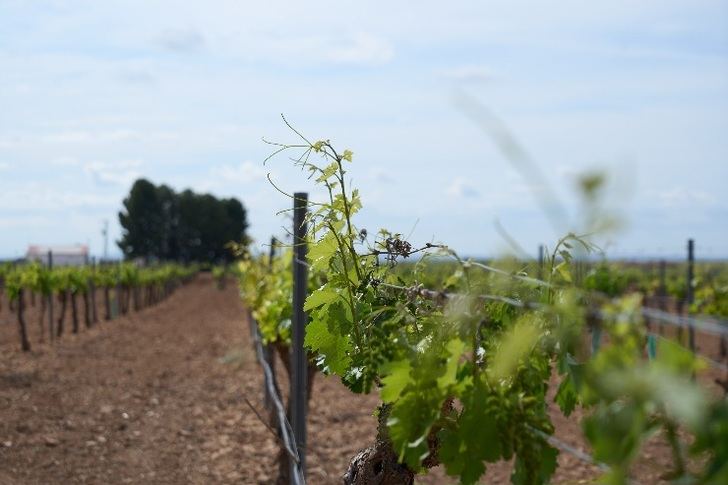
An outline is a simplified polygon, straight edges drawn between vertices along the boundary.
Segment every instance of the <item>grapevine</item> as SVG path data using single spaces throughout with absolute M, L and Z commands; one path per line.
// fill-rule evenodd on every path
M 193 266 L 187 267 L 171 264 L 142 268 L 130 263 L 92 267 L 61 267 L 49 268 L 37 262 L 17 266 L 7 265 L 0 266 L 0 286 L 7 295 L 9 302 L 16 308 L 22 349 L 30 351 L 31 345 L 28 336 L 23 312 L 25 304 L 24 299 L 25 292 L 41 295 L 41 319 L 44 319 L 48 301 L 55 297 L 59 299 L 60 307 L 57 316 L 57 321 L 51 322 L 53 335 L 59 337 L 64 333 L 66 310 L 71 305 L 72 333 L 78 333 L 80 329 L 79 313 L 81 315 L 79 305 L 83 305 L 84 327 L 90 327 L 97 322 L 95 299 L 97 289 L 103 289 L 105 312 L 105 319 L 109 321 L 112 317 L 111 307 L 112 291 L 118 308 L 121 313 L 126 313 L 132 303 L 135 310 L 156 303 L 171 292 L 174 287 L 187 280 L 197 272 L 197 268 Z M 40 337 L 44 338 L 46 328 L 41 320 L 40 324 Z
M 678 344 L 661 339 L 656 359 L 645 360 L 646 333 L 639 310 L 642 301 L 636 293 L 619 296 L 629 284 L 609 281 L 609 274 L 595 272 L 581 285 L 572 273 L 574 252 L 595 250 L 589 239 L 572 232 L 558 241 L 546 264 L 546 281 L 535 279 L 536 267 L 513 260 L 497 268 L 463 258 L 443 244 L 415 246 L 398 234 L 383 229 L 370 239 L 370 231 L 356 227 L 355 216 L 362 207 L 360 193 L 347 182 L 354 154 L 348 150 L 338 151 L 329 140 L 311 142 L 297 132 L 302 142 L 290 145 L 278 144 L 276 153 L 299 150 L 294 162 L 326 192 L 328 199 L 309 204 L 309 266 L 319 279 L 304 306 L 310 317 L 305 343 L 321 373 L 338 376 L 353 393 L 379 392 L 379 433 L 375 444 L 355 457 L 345 476 L 346 483 L 412 483 L 415 475 L 439 464 L 463 483 L 476 483 L 485 475 L 489 463 L 513 459 L 513 484 L 548 483 L 556 468 L 558 451 L 548 441 L 555 429 L 549 417 L 547 392 L 555 374 L 558 378 L 555 401 L 567 416 L 579 405 L 588 412 L 581 425 L 596 460 L 605 465 L 605 483 L 628 483 L 632 465 L 646 439 L 658 431 L 664 435 L 675 457 L 671 478 L 689 483 L 725 483 L 728 479 L 728 403 L 705 392 L 690 376 L 704 368 L 701 360 Z M 289 254 L 266 269 L 261 263 L 242 262 L 244 294 L 268 340 L 285 339 L 290 282 L 287 278 Z M 422 268 L 433 258 L 449 260 L 440 290 L 428 291 L 421 283 Z M 582 337 L 597 326 L 608 343 L 592 356 Z M 416 253 L 423 257 L 404 271 L 396 265 Z M 702 464 L 699 470 L 686 466 L 689 459 Z M 686 443 L 679 429 L 694 437 Z

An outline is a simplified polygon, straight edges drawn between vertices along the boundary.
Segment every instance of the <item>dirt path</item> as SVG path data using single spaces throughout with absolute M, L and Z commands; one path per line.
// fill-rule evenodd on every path
M 267 461 L 274 450 L 274 442 L 244 404 L 243 395 L 258 395 L 259 376 L 247 341 L 242 309 L 233 284 L 225 291 L 217 290 L 209 279 L 202 278 L 181 289 L 160 305 L 109 323 L 103 323 L 76 336 L 66 336 L 52 348 L 40 346 L 29 355 L 11 351 L 0 357 L 0 484 L 109 483 L 255 483 L 266 480 Z
M 157 306 L 94 327 L 77 335 L 66 335 L 52 347 L 36 343 L 28 355 L 18 351 L 12 328 L 3 330 L 11 337 L 3 343 L 0 358 L 0 484 L 267 484 L 273 482 L 277 472 L 275 440 L 245 403 L 245 397 L 262 410 L 262 378 L 249 339 L 245 313 L 233 284 L 220 292 L 209 278 L 201 277 Z M 308 472 L 310 484 L 338 483 L 351 457 L 373 439 L 377 424 L 371 414 L 377 403 L 377 396 L 353 396 L 334 378 L 326 379 L 318 377 L 310 410 Z M 281 385 L 285 385 L 285 375 L 280 375 Z

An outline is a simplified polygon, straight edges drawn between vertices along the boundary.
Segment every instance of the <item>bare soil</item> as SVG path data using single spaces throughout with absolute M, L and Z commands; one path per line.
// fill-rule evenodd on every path
M 38 343 L 39 334 L 34 337 L 32 353 L 19 353 L 14 321 L 4 304 L 0 318 L 0 484 L 265 484 L 275 482 L 277 445 L 274 437 L 244 402 L 246 398 L 262 413 L 262 378 L 251 345 L 245 313 L 233 284 L 219 291 L 210 277 L 203 275 L 156 306 L 65 336 L 52 345 Z M 377 395 L 361 396 L 353 395 L 335 379 L 318 375 L 315 382 L 309 418 L 308 483 L 315 484 L 339 483 L 351 457 L 372 442 L 376 432 L 376 421 L 372 414 L 378 403 Z M 657 483 L 672 461 L 663 440 L 658 435 L 648 445 L 634 472 L 639 484 Z M 596 468 L 562 452 L 554 483 L 589 483 L 599 474 Z M 586 451 L 581 438 L 577 415 L 567 419 L 552 409 L 557 438 Z M 510 463 L 500 463 L 490 466 L 484 483 L 509 483 Z M 427 476 L 418 478 L 418 484 L 457 483 L 446 477 L 443 470 L 435 469 Z M 282 387 L 286 382 L 281 364 L 277 366 Z

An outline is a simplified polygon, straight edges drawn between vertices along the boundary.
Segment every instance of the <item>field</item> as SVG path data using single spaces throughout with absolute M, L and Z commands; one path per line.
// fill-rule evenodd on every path
M 159 2 L 0 2 L 0 97 L 4 116 L 0 116 L 0 485 L 110 484 L 439 485 L 728 485 L 728 224 L 728 163 L 727 2 L 474 2 L 373 5 L 349 2 L 259 4 L 214 0 L 180 7 Z
M 332 162 L 324 169 L 301 161 L 329 191 L 329 202 L 310 208 L 305 192 L 294 195 L 292 245 L 273 240 L 266 254 L 248 240 L 230 244 L 228 261 L 162 264 L 131 258 L 119 264 L 55 267 L 38 263 L 3 265 L 0 335 L 0 439 L 4 483 L 343 483 L 347 485 L 411 485 L 415 483 L 507 483 L 526 485 L 550 483 L 675 483 L 721 484 L 728 476 L 728 420 L 724 265 L 694 265 L 692 249 L 686 266 L 647 268 L 580 259 L 597 248 L 585 237 L 569 232 L 536 261 L 512 257 L 486 261 L 463 258 L 444 244 L 426 243 L 419 247 L 383 229 L 375 237 L 355 227 L 353 217 L 362 206 L 359 191 L 346 189 L 344 164 L 352 161 L 351 151 L 337 152 L 326 140 L 306 148 Z M 54 302 L 54 320 L 50 322 L 47 302 Z
M 220 291 L 209 276 L 204 274 L 157 306 L 63 339 L 54 346 L 38 346 L 30 353 L 18 352 L 15 337 L 10 342 L 5 338 L 15 326 L 4 320 L 0 325 L 3 337 L 0 380 L 0 484 L 86 483 L 90 484 L 157 483 L 272 483 L 277 472 L 275 439 L 245 402 L 245 397 L 262 412 L 262 376 L 254 357 L 243 307 L 234 284 Z M 316 377 L 309 419 L 309 483 L 338 483 L 352 456 L 372 440 L 376 432 L 376 420 L 372 415 L 379 397 L 353 395 L 334 378 Z M 669 448 L 657 438 L 645 449 L 636 476 L 640 483 L 655 483 L 671 461 Z M 597 469 L 563 453 L 554 483 L 580 483 L 598 475 Z M 566 420 L 553 406 L 551 412 L 558 438 L 580 448 L 584 447 L 575 417 Z M 487 483 L 506 483 L 511 464 L 494 464 L 486 476 Z M 451 483 L 438 468 L 416 483 Z M 285 372 L 278 373 L 282 388 L 286 389 Z
M 261 375 L 254 359 L 242 305 L 233 284 L 220 292 L 209 276 L 202 276 L 158 306 L 62 339 L 55 347 L 39 346 L 31 353 L 18 352 L 14 321 L 5 319 L 0 326 L 3 336 L 0 381 L 0 484 L 93 483 L 269 483 L 277 470 L 275 439 L 245 403 L 244 397 L 259 405 L 262 397 Z M 350 394 L 333 379 L 320 381 L 310 418 L 312 436 L 317 444 L 312 448 L 310 470 L 312 483 L 334 483 L 353 454 L 369 439 L 372 432 L 372 399 L 352 409 Z M 338 403 L 334 406 L 320 406 L 316 404 Z

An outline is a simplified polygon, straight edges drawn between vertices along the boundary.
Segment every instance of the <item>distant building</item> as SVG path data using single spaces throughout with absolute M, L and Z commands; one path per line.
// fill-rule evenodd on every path
M 79 266 L 87 264 L 89 259 L 89 251 L 88 246 L 77 244 L 78 245 L 56 246 L 30 245 L 25 256 L 27 261 L 39 261 L 47 264 L 49 252 L 52 254 L 53 266 Z

